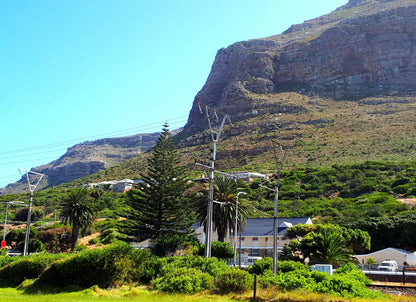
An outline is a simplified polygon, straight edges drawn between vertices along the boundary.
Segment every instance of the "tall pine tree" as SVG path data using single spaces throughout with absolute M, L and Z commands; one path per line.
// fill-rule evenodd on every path
M 194 207 L 191 199 L 185 192 L 188 187 L 187 180 L 185 176 L 185 168 L 180 165 L 179 156 L 177 149 L 170 134 L 167 123 L 165 124 L 156 144 L 156 145 L 147 161 L 147 171 L 140 176 L 143 181 L 138 188 L 127 192 L 127 203 L 128 207 L 125 214 L 126 219 L 124 222 L 123 232 L 127 234 L 132 235 L 139 241 L 147 239 L 156 239 L 163 235 L 170 234 L 188 234 L 192 232 L 191 224 L 195 221 Z

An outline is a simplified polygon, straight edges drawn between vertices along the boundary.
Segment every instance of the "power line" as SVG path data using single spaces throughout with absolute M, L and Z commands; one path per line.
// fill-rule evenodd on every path
M 41 145 L 13 150 L 3 151 L 0 152 L 0 157 L 2 154 L 17 153 L 22 153 L 24 152 L 50 148 L 59 146 L 90 139 L 99 137 L 103 137 L 111 135 L 119 135 L 129 133 L 133 131 L 141 131 L 153 129 L 158 125 L 159 126 L 165 122 L 177 121 L 170 124 L 176 124 L 181 123 L 186 121 L 186 116 L 178 117 L 148 124 L 140 126 L 119 130 L 100 134 L 68 140 L 49 144 Z M 140 133 L 135 133 L 138 134 Z
M 33 165 L 39 165 L 38 163 L 42 161 L 49 163 L 54 160 L 58 159 L 57 156 L 52 155 L 48 157 L 43 156 L 47 153 L 53 153 L 58 154 L 59 152 L 63 155 L 68 147 L 69 144 L 74 144 L 83 141 L 95 138 L 107 138 L 141 134 L 149 133 L 151 131 L 157 132 L 156 127 L 160 127 L 163 123 L 167 122 L 171 125 L 179 125 L 185 123 L 187 116 L 181 116 L 161 121 L 134 127 L 114 131 L 75 139 L 30 147 L 0 152 L 0 167 L 6 167 L 26 163 L 33 163 Z M 14 181 L 10 180 L 20 178 L 17 172 L 15 175 L 0 176 L 0 187 L 3 187 L 3 183 L 6 185 Z M 34 155 L 43 155 L 42 158 L 30 158 Z M 18 159 L 18 161 L 10 161 L 10 159 Z M 23 159 L 25 158 L 29 158 L 31 159 Z
M 38 155 L 37 151 L 45 149 L 49 149 L 49 151 L 42 151 L 42 154 L 48 153 L 52 153 L 63 152 L 63 149 L 64 148 L 60 147 L 64 145 L 64 143 L 56 143 L 54 147 L 53 144 L 44 145 L 42 146 L 38 146 L 38 149 L 33 149 L 37 147 L 31 147 L 27 149 L 28 151 L 26 152 L 34 151 L 31 153 L 25 154 L 16 154 L 14 153 L 24 153 L 23 149 L 19 152 L 14 151 L 10 151 L 0 152 L 0 166 L 15 164 L 15 162 L 10 162 L 8 161 L 5 163 L 1 161 L 4 160 L 16 158 L 29 157 L 34 155 Z M 6 153 L 6 152 L 15 154 L 10 156 L 4 157 L 1 156 L 2 153 Z M 140 128 L 143 130 L 153 129 L 155 128 Z M 171 124 L 176 124 L 184 122 L 183 121 L 184 120 L 177 122 Z M 74 140 L 71 142 L 77 142 L 80 140 Z M 65 143 L 65 148 L 67 148 L 68 144 L 66 143 Z M 35 161 L 35 159 L 31 160 L 29 161 Z M 42 159 L 44 158 L 40 159 L 38 160 L 44 160 Z M 53 159 L 51 160 L 55 159 L 57 158 L 51 158 Z

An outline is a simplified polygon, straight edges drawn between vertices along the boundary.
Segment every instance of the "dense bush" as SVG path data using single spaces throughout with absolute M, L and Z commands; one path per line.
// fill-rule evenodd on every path
M 369 285 L 373 282 L 368 278 L 367 278 L 365 274 L 353 264 L 352 263 L 348 263 L 337 269 L 336 272 L 339 275 L 347 275 L 349 278 L 357 280 L 366 285 Z
M 45 245 L 38 239 L 30 239 L 28 243 L 28 252 L 31 253 L 36 253 L 45 251 Z M 18 247 L 19 250 L 22 251 L 24 250 L 24 241 L 20 241 L 22 242 L 19 242 Z
M 372 291 L 365 287 L 372 282 L 356 267 L 352 264 L 348 264 L 338 269 L 336 273 L 332 276 L 326 273 L 315 271 L 311 272 L 309 267 L 300 263 L 289 261 L 279 262 L 279 274 L 275 275 L 269 270 L 265 270 L 263 274 L 259 276 L 259 285 L 264 288 L 278 288 L 282 290 L 292 290 L 297 289 L 332 294 L 349 298 L 354 297 L 371 298 L 382 297 L 380 293 Z
M 14 229 L 7 233 L 6 238 L 5 238 L 9 245 L 11 245 L 13 249 L 17 249 L 19 248 L 22 252 L 23 250 L 24 249 L 19 247 L 23 247 L 22 243 L 25 239 L 26 229 Z M 35 227 L 31 226 L 29 234 L 29 238 L 36 238 L 39 233 L 39 232 Z
M 225 262 L 216 258 L 209 258 L 187 255 L 189 256 L 177 257 L 172 257 L 162 258 L 160 262 L 160 267 L 159 276 L 163 276 L 170 272 L 180 268 L 194 268 L 206 273 L 210 274 L 211 276 L 216 277 L 229 268 Z
M 348 275 L 335 274 L 330 278 L 325 279 L 315 285 L 315 292 L 331 294 L 345 297 L 350 298 L 355 297 L 370 298 L 379 298 L 383 295 L 378 292 L 370 290 L 365 287 L 365 284 L 355 279 Z
M 224 272 L 215 279 L 215 285 L 219 292 L 224 293 L 234 292 L 235 293 L 241 293 L 253 287 L 254 279 L 252 275 L 246 271 L 235 268 L 230 268 Z
M 28 217 L 28 208 L 22 208 L 18 210 L 17 209 L 14 219 L 18 221 L 27 221 Z M 39 208 L 35 208 L 35 207 L 31 209 L 31 222 L 40 220 L 43 216 L 44 215 L 42 210 Z
M 267 271 L 272 271 L 273 267 L 273 258 L 269 257 L 266 257 L 255 261 L 253 265 L 252 265 L 246 270 L 251 274 L 262 275 Z
M 310 272 L 310 267 L 309 267 L 306 265 L 299 262 L 293 261 L 281 261 L 283 262 L 278 262 L 278 269 L 280 273 L 285 273 L 293 271 L 296 271 L 300 273 L 300 274 L 304 274 L 306 272 Z
M 211 253 L 212 257 L 215 257 L 221 259 L 229 259 L 233 258 L 234 254 L 234 250 L 230 243 L 229 242 L 225 242 L 213 241 L 211 247 Z M 200 256 L 204 255 L 205 245 L 206 244 L 202 244 L 199 248 L 198 253 Z
M 0 271 L 0 282 L 5 285 L 17 286 L 26 279 L 32 279 L 36 278 L 49 266 L 55 261 L 62 259 L 67 258 L 67 254 L 50 254 L 42 253 L 40 254 L 33 254 L 26 257 L 16 257 L 16 260 L 1 268 Z
M 45 246 L 46 251 L 53 253 L 57 253 L 66 252 L 69 250 L 71 242 L 71 228 L 67 227 L 63 227 L 59 226 L 60 227 L 40 231 L 38 235 L 37 234 L 37 239 L 41 240 Z
M 315 286 L 315 280 L 311 277 L 311 273 L 309 272 L 306 273 L 301 271 L 291 271 L 286 273 L 281 273 L 276 276 L 277 280 L 276 284 L 280 289 L 287 290 L 303 289 L 304 290 L 313 290 Z
M 210 288 L 212 286 L 214 278 L 210 275 L 208 273 L 204 273 L 197 269 L 193 268 L 179 268 L 161 277 L 154 279 L 152 282 L 153 288 L 159 290 L 167 292 L 194 293 L 200 291 Z
M 121 243 L 110 245 L 99 249 L 87 250 L 81 252 L 61 261 L 57 261 L 42 274 L 35 284 L 40 285 L 52 285 L 61 286 L 74 285 L 82 288 L 86 288 L 95 285 L 105 288 L 111 286 L 139 281 L 140 277 L 144 270 L 141 266 L 150 255 L 148 252 L 136 250 L 126 243 Z
M 154 245 L 152 250 L 154 254 L 161 257 L 170 255 L 174 254 L 177 250 L 183 250 L 190 246 L 199 246 L 199 242 L 194 236 L 190 235 L 182 234 L 177 234 L 173 233 L 171 234 L 166 234 L 159 237 L 156 241 Z
M 17 260 L 19 258 L 15 257 L 11 257 L 7 255 L 7 250 L 5 249 L 1 249 L 0 260 L 0 269 L 5 266 L 12 262 Z
M 114 227 L 113 228 L 109 228 L 103 231 L 100 236 L 100 242 L 104 244 L 109 244 L 118 242 L 122 240 L 126 240 L 128 237 L 127 235 L 120 233 L 118 228 Z

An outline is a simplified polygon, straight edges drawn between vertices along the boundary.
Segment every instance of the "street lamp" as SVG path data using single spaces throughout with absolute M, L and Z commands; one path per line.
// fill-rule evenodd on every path
M 4 226 L 3 239 L 1 243 L 1 248 L 6 247 L 6 241 L 5 239 L 6 235 L 7 217 L 9 206 L 11 204 L 22 205 L 25 203 L 22 201 L 11 201 L 6 203 L 5 220 Z
M 236 260 L 237 242 L 237 235 L 238 217 L 238 207 L 239 201 L 238 201 L 240 193 L 246 195 L 248 193 L 244 192 L 238 192 L 237 195 L 236 202 L 236 206 L 235 223 L 234 241 L 234 266 L 236 266 Z

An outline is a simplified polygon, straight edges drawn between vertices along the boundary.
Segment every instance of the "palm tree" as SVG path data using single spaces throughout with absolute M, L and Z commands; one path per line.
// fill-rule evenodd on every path
M 83 188 L 74 189 L 69 191 L 60 204 L 61 211 L 60 216 L 61 220 L 66 224 L 68 223 L 72 225 L 71 242 L 71 251 L 73 251 L 77 242 L 80 230 L 85 229 L 90 226 L 94 222 L 95 216 L 95 210 L 94 206 L 91 202 L 91 197 L 88 190 Z
M 314 256 L 319 260 L 325 263 L 331 264 L 336 266 L 342 263 L 345 263 L 351 261 L 352 250 L 347 247 L 347 242 L 343 237 L 336 233 L 330 231 L 326 229 L 323 229 L 313 237 L 313 243 L 315 251 Z
M 218 241 L 223 242 L 228 231 L 234 230 L 235 226 L 236 202 L 236 196 L 235 192 L 237 191 L 236 184 L 232 179 L 219 176 L 215 178 L 214 195 L 213 214 L 213 218 L 212 222 L 213 228 L 218 233 Z M 199 199 L 197 213 L 197 219 L 206 226 L 207 212 L 207 194 L 206 189 Z M 248 215 L 247 208 L 240 203 L 238 211 L 238 223 L 240 227 L 246 220 Z

